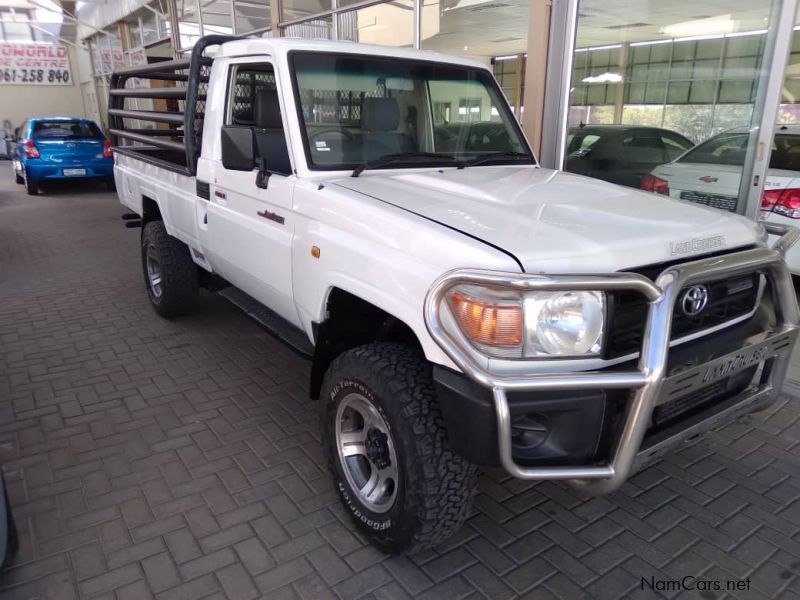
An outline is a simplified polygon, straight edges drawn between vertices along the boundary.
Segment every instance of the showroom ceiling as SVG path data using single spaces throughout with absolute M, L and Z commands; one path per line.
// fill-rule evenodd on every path
M 584 0 L 580 5 L 577 47 L 589 47 L 620 43 L 732 33 L 765 29 L 769 3 L 765 0 L 669 0 Z M 528 14 L 528 0 L 458 0 L 454 2 L 442 1 L 439 34 L 423 41 L 424 48 L 446 52 L 487 57 L 524 52 L 527 46 Z

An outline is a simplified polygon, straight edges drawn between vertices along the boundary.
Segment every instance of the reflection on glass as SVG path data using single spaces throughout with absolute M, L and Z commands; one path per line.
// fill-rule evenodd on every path
M 180 48 L 190 48 L 202 35 L 200 27 L 199 16 L 197 10 L 197 0 L 176 0 L 176 10 L 180 39 Z
M 284 37 L 294 37 L 308 39 L 323 39 L 327 40 L 332 39 L 332 17 L 329 15 L 324 17 L 287 26 L 284 30 Z
M 234 7 L 237 35 L 246 34 L 255 31 L 265 30 L 271 26 L 271 8 L 269 0 L 234 0 Z
M 142 39 L 144 46 L 155 42 L 161 38 L 158 29 L 158 25 L 155 14 L 149 11 L 142 14 L 141 20 L 142 30 Z
M 631 0 L 581 0 L 570 93 L 569 136 L 565 169 L 618 183 L 676 196 L 657 174 L 670 169 L 698 150 L 679 158 L 687 148 L 734 128 L 746 131 L 754 117 L 753 112 L 762 65 L 772 0 L 730 0 L 723 8 L 707 7 L 705 15 L 699 15 L 696 1 L 672 0 L 669 11 Z M 720 181 L 684 187 L 693 200 L 714 205 L 716 196 L 729 198 L 732 193 L 734 210 L 749 137 L 744 133 L 744 147 L 725 155 L 728 161 L 738 162 L 727 188 L 723 190 Z M 728 200 L 719 201 L 730 209 Z M 599 136 L 593 142 L 589 134 Z
M 379 4 L 356 10 L 337 14 L 338 39 L 364 43 L 410 47 L 413 43 L 414 6 L 413 0 L 399 0 L 392 2 Z
M 519 54 L 524 53 L 527 47 L 528 19 L 530 0 L 505 0 L 498 2 L 467 0 L 423 0 L 421 43 L 423 49 L 440 51 L 452 54 L 473 56 L 488 62 L 492 57 Z
M 671 163 L 659 166 L 648 176 L 644 187 L 649 191 L 730 211 L 736 211 L 742 170 L 750 138 L 747 128 L 738 128 L 712 137 Z M 790 219 L 800 219 L 800 193 L 796 179 L 800 173 L 800 127 L 784 125 L 777 127 L 769 164 L 768 179 L 762 201 L 762 217 L 777 215 Z
M 141 35 L 141 31 L 139 25 L 138 19 L 135 20 L 128 23 L 128 36 L 130 47 L 134 48 L 142 45 Z
M 200 8 L 202 19 L 202 23 L 203 35 L 216 34 L 229 35 L 233 33 L 230 0 L 200 0 Z
M 281 21 L 287 21 L 294 20 L 327 11 L 332 9 L 332 4 L 331 0 L 281 0 Z

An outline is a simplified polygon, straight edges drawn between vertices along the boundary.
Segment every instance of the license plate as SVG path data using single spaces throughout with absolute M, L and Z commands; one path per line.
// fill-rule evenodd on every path
M 704 384 L 713 382 L 744 370 L 756 364 L 763 362 L 769 355 L 770 351 L 768 345 L 762 345 L 757 347 L 745 349 L 735 354 L 726 356 L 713 363 L 707 367 L 704 373 L 702 381 Z
M 63 171 L 63 175 L 67 177 L 72 176 L 86 176 L 86 169 L 80 168 L 74 168 L 70 169 L 66 168 Z

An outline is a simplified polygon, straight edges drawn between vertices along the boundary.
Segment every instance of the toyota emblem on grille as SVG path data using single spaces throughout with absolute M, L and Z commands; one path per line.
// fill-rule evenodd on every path
M 683 313 L 689 317 L 694 317 L 700 314 L 708 305 L 709 296 L 708 289 L 702 285 L 697 285 L 686 289 L 682 294 L 680 300 L 680 306 Z

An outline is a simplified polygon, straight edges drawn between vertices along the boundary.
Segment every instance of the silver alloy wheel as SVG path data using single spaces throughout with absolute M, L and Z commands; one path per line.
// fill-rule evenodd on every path
M 152 293 L 155 298 L 160 298 L 163 292 L 162 287 L 162 276 L 159 259 L 156 254 L 155 249 L 152 245 L 148 245 L 146 252 L 146 267 L 148 280 L 148 284 Z
M 369 402 L 363 395 L 353 392 L 344 397 L 338 406 L 335 419 L 336 445 L 340 462 L 348 482 L 362 503 L 373 512 L 382 514 L 391 508 L 397 495 L 398 483 L 397 458 L 390 430 L 385 420 L 374 405 Z

